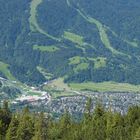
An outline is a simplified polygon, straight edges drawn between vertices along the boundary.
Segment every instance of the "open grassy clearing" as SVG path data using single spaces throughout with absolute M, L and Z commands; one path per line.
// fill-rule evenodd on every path
M 39 66 L 37 66 L 38 71 L 48 80 L 50 80 L 53 76 L 54 75 L 48 72 L 47 71 L 47 70 Z
M 74 96 L 76 94 L 74 92 L 70 92 L 62 91 L 53 91 L 52 89 L 51 93 L 51 97 L 55 99 L 56 98 L 61 97 L 65 97 Z
M 102 67 L 105 67 L 106 65 L 106 59 L 101 58 L 97 58 L 96 60 L 95 58 L 94 65 L 94 69 L 98 69 Z
M 87 61 L 86 58 L 78 56 L 76 56 L 69 59 L 69 65 L 74 65 L 78 64 L 82 62 L 86 62 Z
M 96 83 L 91 82 L 83 83 L 64 83 L 64 79 L 63 78 L 59 78 L 55 80 L 50 83 L 43 88 L 50 91 L 54 91 L 52 93 L 53 95 L 53 93 L 61 95 L 66 93 L 68 95 L 72 95 L 74 94 L 73 91 L 77 91 L 88 90 L 102 92 L 140 92 L 140 85 L 134 85 L 126 83 L 117 83 L 112 81 L 108 82 Z M 62 93 L 59 93 L 60 92 Z
M 124 39 L 124 43 L 125 42 L 131 46 L 134 47 L 136 47 L 137 49 L 138 45 L 136 41 L 131 41 Z
M 69 65 L 75 65 L 80 63 L 81 62 L 81 58 L 77 56 L 77 57 L 70 58 L 69 60 L 69 62 L 70 60 Z
M 86 70 L 88 67 L 89 66 L 88 59 L 84 58 L 85 57 L 76 56 L 71 58 L 70 57 L 69 62 L 70 60 L 69 65 L 75 65 L 73 69 L 75 73 L 77 73 L 82 70 Z
M 86 65 L 88 65 L 88 61 L 93 61 L 94 63 L 94 69 L 98 69 L 102 67 L 105 67 L 106 65 L 106 58 L 102 57 L 92 58 L 86 58 L 78 56 L 76 56 L 69 59 L 69 65 L 77 65 L 77 67 L 75 67 L 76 70 L 78 66 L 79 69 L 79 66 L 83 66 L 86 62 Z
M 74 72 L 76 73 L 80 71 L 85 70 L 88 68 L 89 64 L 85 62 L 84 64 L 84 62 L 79 64 L 75 67 L 74 68 Z
M 33 31 L 39 30 L 39 27 L 37 23 L 36 18 L 37 10 L 36 10 L 38 6 L 38 5 L 42 3 L 42 0 L 32 0 L 30 6 L 30 16 L 29 20 L 30 24 L 30 29 Z
M 48 91 L 51 96 L 51 97 L 55 99 L 56 98 L 64 96 L 72 96 L 76 94 L 72 91 L 71 90 L 69 86 L 67 85 L 69 84 L 64 83 L 64 79 L 63 78 L 59 78 L 57 79 L 52 81 L 43 87 L 43 90 Z
M 7 78 L 8 79 L 13 81 L 16 80 L 14 76 L 13 76 L 8 68 L 9 65 L 5 63 L 1 62 L 0 63 L 0 70 Z
M 140 92 L 140 85 L 133 85 L 126 83 L 120 83 L 112 82 L 108 82 L 96 83 L 88 82 L 86 83 L 72 83 L 68 84 L 70 85 L 70 89 L 71 88 L 74 90 L 89 90 L 103 92 Z
M 34 50 L 38 50 L 44 52 L 54 52 L 59 50 L 59 48 L 53 45 L 51 46 L 42 46 L 34 45 L 33 48 Z
M 106 65 L 106 58 L 102 57 L 98 57 L 96 58 L 88 58 L 89 60 L 94 61 L 94 69 L 98 69 L 102 67 L 105 67 Z
M 27 92 L 27 95 L 32 96 L 41 96 L 41 93 L 37 92 L 33 92 L 29 91 L 31 92 Z
M 61 39 L 55 37 L 47 33 L 47 32 L 40 28 L 40 26 L 38 24 L 36 16 L 37 16 L 37 7 L 41 4 L 43 0 L 32 0 L 30 4 L 30 15 L 29 19 L 30 27 L 31 31 L 35 32 L 36 31 L 40 32 L 40 33 L 45 35 L 50 38 L 57 41 L 61 41 Z
M 47 88 L 52 89 L 63 91 L 63 90 L 66 91 L 70 91 L 70 90 L 69 86 L 65 83 L 64 84 L 64 79 L 63 78 L 60 78 L 53 80 L 50 82 L 45 86 L 44 85 L 44 89 L 49 89 Z
M 63 36 L 64 38 L 69 40 L 79 45 L 83 45 L 84 44 L 83 39 L 83 37 L 74 33 L 69 32 L 65 31 Z

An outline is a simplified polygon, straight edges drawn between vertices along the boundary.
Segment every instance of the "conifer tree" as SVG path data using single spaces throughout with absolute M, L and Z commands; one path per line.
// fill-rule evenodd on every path
M 33 118 L 28 109 L 29 108 L 25 108 L 22 114 L 20 119 L 18 128 L 17 133 L 17 139 L 20 140 L 31 140 L 34 134 L 34 125 Z
M 92 99 L 90 98 L 87 100 L 85 114 L 85 118 L 86 120 L 91 119 L 91 115 L 92 107 Z
M 106 140 L 106 124 L 105 111 L 102 105 L 102 104 L 99 103 L 99 105 L 98 103 L 94 111 L 93 116 L 92 125 L 93 125 L 92 129 L 94 133 L 93 133 L 92 137 L 94 138 L 92 139 L 101 140 Z
M 4 128 L 2 121 L 0 119 L 0 140 L 4 139 L 3 138 L 3 126 Z
M 67 110 L 65 112 L 61 117 L 58 122 L 54 124 L 54 126 L 50 132 L 51 138 L 56 140 L 60 139 L 67 138 L 67 136 L 71 126 L 71 119 L 70 115 Z
M 81 138 L 89 140 L 90 138 L 90 131 L 91 133 L 90 129 L 92 129 L 91 123 L 92 115 L 92 99 L 90 98 L 88 98 L 85 109 L 84 117 L 80 130 L 83 132 L 80 133 L 81 137 L 80 135 Z
M 113 124 L 113 113 L 111 111 L 107 111 L 109 112 L 106 112 L 106 117 L 105 115 L 106 119 L 106 133 L 107 139 L 105 140 L 111 140 L 112 136 Z
M 135 140 L 140 140 L 140 127 L 139 127 L 136 132 L 134 139 Z
M 19 120 L 18 115 L 13 115 L 13 116 L 8 129 L 6 135 L 6 140 L 17 140 L 17 130 L 19 123 L 18 118 Z
M 124 138 L 125 133 L 124 124 L 124 120 L 120 113 L 114 113 L 113 117 L 112 128 L 111 135 L 111 139 L 118 140 L 123 140 Z
M 97 119 L 104 116 L 105 115 L 105 111 L 103 105 L 100 103 L 99 102 L 96 106 L 96 107 L 93 114 L 94 119 Z
M 3 108 L 0 109 L 0 119 L 3 127 L 2 128 L 1 133 L 4 137 L 5 135 L 11 120 L 11 116 L 12 116 L 8 106 L 8 102 L 6 101 L 4 101 L 3 104 Z
M 47 124 L 47 119 L 46 121 L 45 117 L 43 113 L 40 113 L 38 118 L 37 119 L 35 123 L 35 134 L 33 138 L 33 140 L 47 140 L 47 129 L 48 125 Z

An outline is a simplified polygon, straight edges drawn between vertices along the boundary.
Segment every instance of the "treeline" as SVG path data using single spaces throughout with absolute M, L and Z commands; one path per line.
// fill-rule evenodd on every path
M 110 111 L 105 111 L 102 105 L 100 104 L 99 103 L 93 113 L 91 110 L 91 105 L 92 103 L 90 99 L 87 103 L 86 107 L 86 111 L 84 115 L 83 114 L 83 119 L 77 122 L 75 122 L 67 111 L 61 116 L 59 120 L 54 120 L 49 116 L 43 113 L 31 113 L 28 108 L 26 108 L 21 112 L 11 113 L 8 107 L 8 103 L 4 102 L 3 106 L 0 110 L 0 140 L 135 140 L 140 139 L 140 107 L 137 106 L 131 107 L 126 115 L 122 115 L 118 113 L 114 113 Z

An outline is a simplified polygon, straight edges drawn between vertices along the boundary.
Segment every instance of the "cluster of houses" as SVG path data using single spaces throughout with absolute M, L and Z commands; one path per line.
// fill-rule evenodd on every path
M 81 95 L 70 96 L 66 97 L 61 97 L 50 102 L 50 104 L 46 104 L 48 105 L 46 107 L 50 109 L 50 112 L 61 113 L 62 113 L 66 110 L 67 110 L 72 114 L 80 113 L 84 113 L 85 112 L 85 108 L 87 101 L 89 97 L 92 99 L 92 110 L 94 110 L 94 109 L 98 103 L 101 103 L 105 109 L 111 110 L 115 112 L 120 112 L 121 114 L 125 114 L 130 106 L 140 105 L 140 93 L 131 93 L 127 92 L 121 93 L 118 92 L 114 93 L 108 93 L 90 92 L 82 92 Z

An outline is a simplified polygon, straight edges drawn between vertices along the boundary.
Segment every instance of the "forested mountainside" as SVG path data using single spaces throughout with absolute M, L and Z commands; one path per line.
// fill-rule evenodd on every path
M 64 76 L 65 82 L 80 82 L 91 81 L 98 82 L 107 81 L 126 82 L 136 84 L 140 84 L 140 29 L 139 25 L 140 21 L 140 0 L 129 0 L 125 1 L 119 0 L 114 1 L 110 0 L 45 0 L 0 0 L 0 71 L 0 75 L 11 80 L 17 80 L 31 84 L 38 84 L 51 79 Z
M 7 99 L 7 100 L 12 99 L 10 100 L 14 99 L 19 96 L 23 93 L 22 90 L 13 83 L 12 82 L 5 79 L 2 79 L 0 76 L 0 99 L 1 101 Z
M 102 105 L 98 104 L 94 112 L 91 111 L 90 107 L 92 103 L 91 100 L 89 100 L 86 107 L 86 111 L 82 119 L 77 122 L 73 120 L 71 116 L 67 111 L 63 114 L 59 120 L 53 120 L 48 114 L 38 113 L 31 113 L 27 107 L 21 112 L 11 113 L 6 102 L 4 102 L 4 104 L 2 108 L 0 108 L 0 139 L 3 140 L 108 140 L 135 140 L 140 139 L 140 108 L 136 106 L 130 108 L 127 114 L 126 115 L 122 115 L 118 113 L 114 113 L 110 111 L 105 111 Z

